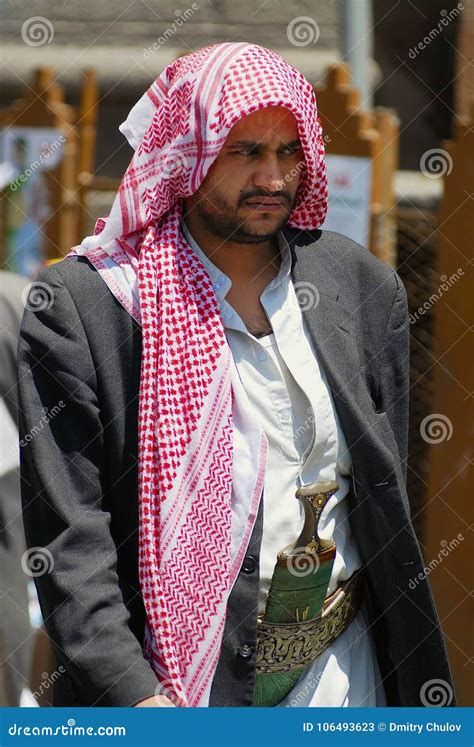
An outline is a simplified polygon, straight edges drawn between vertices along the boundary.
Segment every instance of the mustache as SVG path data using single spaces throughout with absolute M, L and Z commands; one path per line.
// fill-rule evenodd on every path
M 261 197 L 265 197 L 285 201 L 289 204 L 291 204 L 291 196 L 285 191 L 281 191 L 274 193 L 269 192 L 261 190 L 255 190 L 241 196 L 238 204 L 240 205 L 247 200 L 252 198 Z

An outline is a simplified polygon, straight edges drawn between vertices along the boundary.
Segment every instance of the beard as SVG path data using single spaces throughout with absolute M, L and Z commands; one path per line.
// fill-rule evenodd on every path
M 289 208 L 285 208 L 284 214 L 280 217 L 275 217 L 270 220 L 258 220 L 259 215 L 244 217 L 240 216 L 238 209 L 230 205 L 222 195 L 213 190 L 211 199 L 205 199 L 198 202 L 193 209 L 197 211 L 201 221 L 205 224 L 206 230 L 223 239 L 242 244 L 260 243 L 272 238 L 286 225 L 292 212 L 295 198 Z M 240 202 L 242 203 L 251 196 L 247 195 Z

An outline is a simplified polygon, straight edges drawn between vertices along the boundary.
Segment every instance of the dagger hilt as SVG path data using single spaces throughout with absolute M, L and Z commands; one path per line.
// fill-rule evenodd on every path
M 335 546 L 334 540 L 326 540 L 319 537 L 318 530 L 319 520 L 323 510 L 329 500 L 339 488 L 337 481 L 321 482 L 317 481 L 304 486 L 298 487 L 295 494 L 297 499 L 301 501 L 304 509 L 305 520 L 303 528 L 298 538 L 293 544 L 286 547 L 280 552 L 286 556 L 293 554 L 292 550 L 300 553 L 304 552 L 308 554 L 316 554 L 320 555 Z

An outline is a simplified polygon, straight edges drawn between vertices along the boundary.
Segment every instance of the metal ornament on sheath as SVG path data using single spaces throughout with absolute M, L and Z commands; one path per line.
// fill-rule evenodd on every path
M 330 497 L 339 489 L 338 482 L 331 482 L 315 482 L 297 489 L 296 498 L 302 502 L 305 517 L 304 526 L 297 540 L 284 548 L 278 553 L 268 595 L 263 620 L 272 623 L 304 623 L 320 616 L 326 596 L 336 553 L 336 545 L 333 541 L 320 538 L 318 534 L 318 525 L 321 514 Z M 280 702 L 292 689 L 307 667 L 287 672 L 257 674 L 254 696 L 254 706 L 273 706 Z M 277 639 L 274 645 L 278 647 Z

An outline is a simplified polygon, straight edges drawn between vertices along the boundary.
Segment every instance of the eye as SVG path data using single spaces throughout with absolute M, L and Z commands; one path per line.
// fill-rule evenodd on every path
M 279 151 L 285 155 L 292 155 L 296 153 L 300 148 L 300 146 L 287 146 L 283 148 Z
M 250 149 L 246 149 L 235 151 L 235 154 L 245 156 L 252 156 L 257 154 L 257 150 L 254 148 L 248 148 Z

